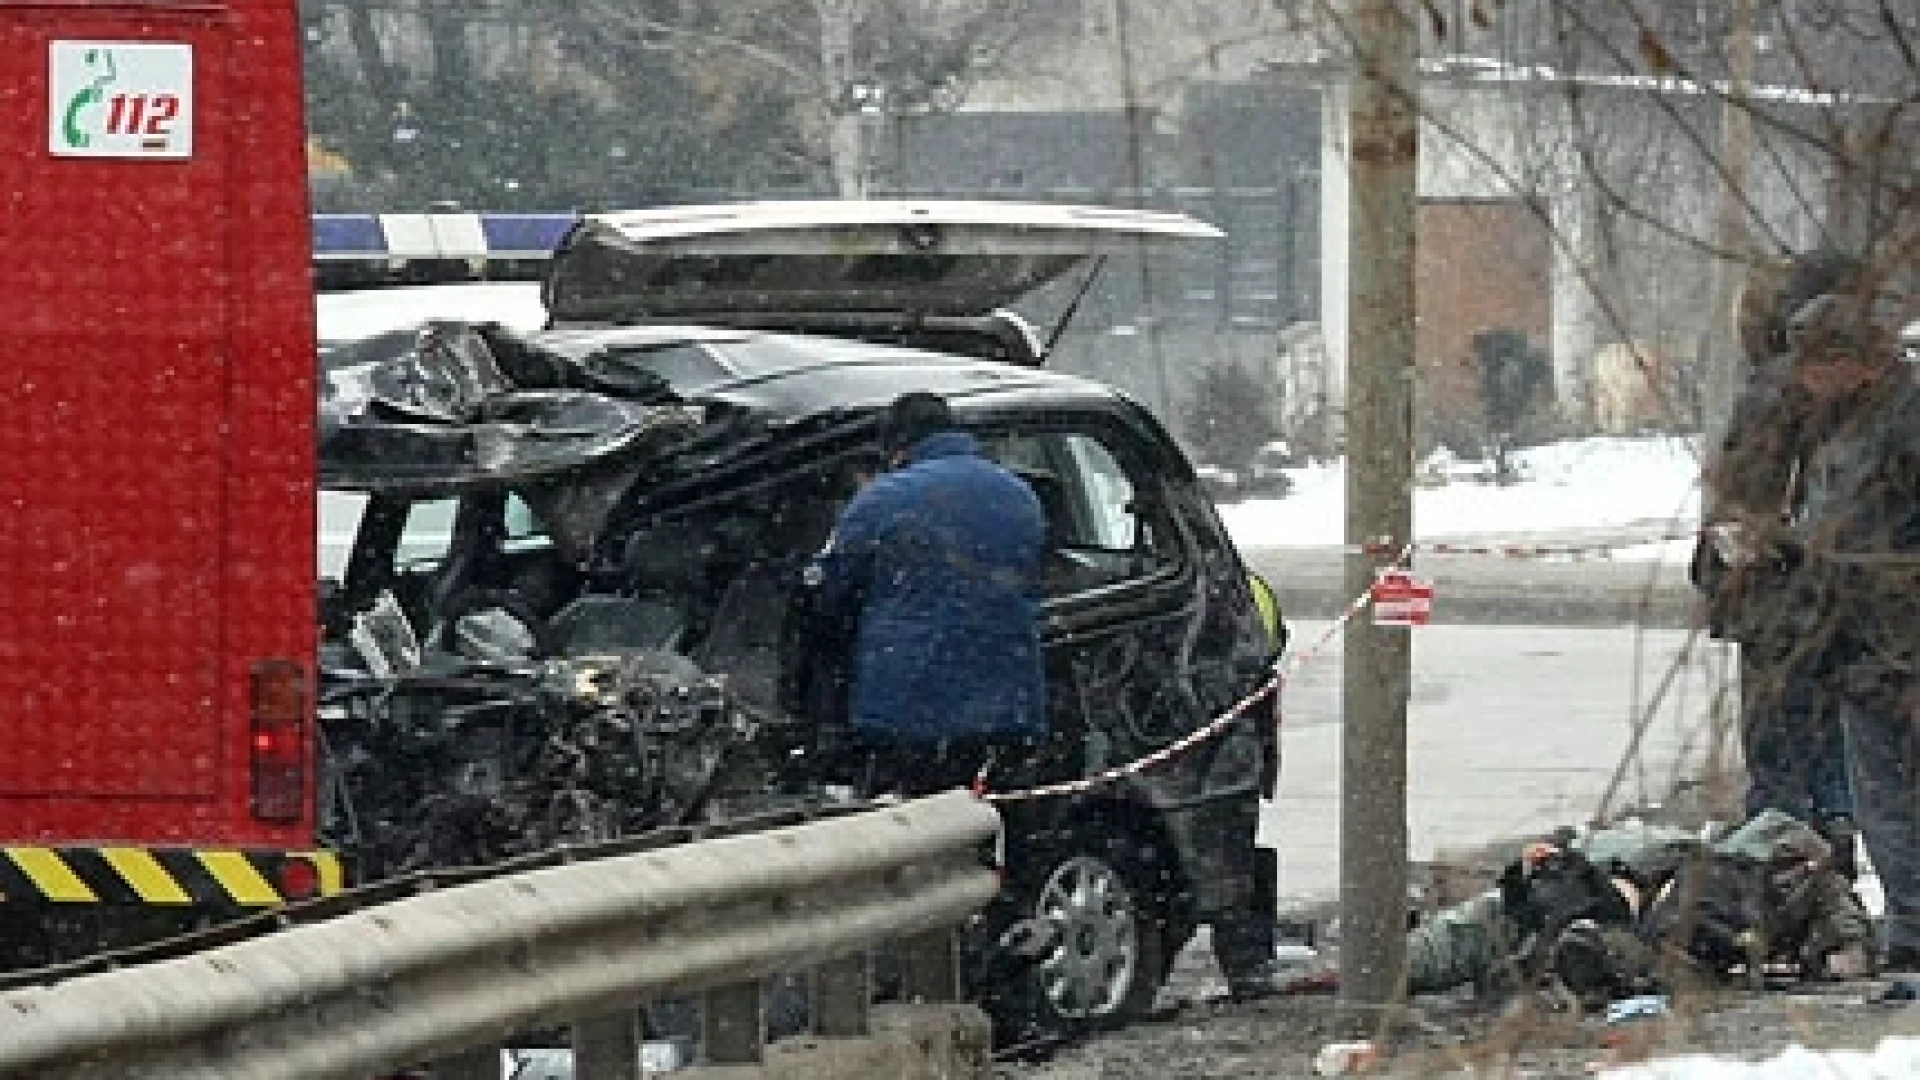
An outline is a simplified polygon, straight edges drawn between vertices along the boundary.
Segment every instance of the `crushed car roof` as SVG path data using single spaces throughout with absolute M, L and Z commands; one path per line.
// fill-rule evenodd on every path
M 822 416 L 860 418 L 910 390 L 928 390 L 962 404 L 989 395 L 1020 393 L 1061 401 L 1111 398 L 1117 391 L 1076 377 L 938 353 L 838 339 L 692 326 L 654 326 L 559 330 L 521 334 L 495 324 L 432 321 L 390 356 L 329 371 L 320 413 L 322 486 L 336 490 L 433 490 L 567 473 L 606 459 L 651 455 L 666 458 L 697 441 L 746 425 L 759 430 Z

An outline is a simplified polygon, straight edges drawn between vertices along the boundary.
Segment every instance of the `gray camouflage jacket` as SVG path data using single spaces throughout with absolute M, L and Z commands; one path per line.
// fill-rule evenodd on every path
M 1783 527 L 1797 497 L 1795 478 L 1818 436 L 1811 403 L 1794 385 L 1790 360 L 1778 358 L 1756 367 L 1734 403 L 1722 438 L 1708 452 L 1703 473 L 1704 524 L 1712 526 L 1724 521 L 1771 522 Z M 1793 635 L 1791 568 L 1774 558 L 1730 562 L 1703 536 L 1689 574 L 1704 596 L 1711 629 L 1715 635 L 1751 645 Z M 1780 537 L 1757 539 L 1771 547 Z
M 1807 554 L 1812 593 L 1805 598 L 1831 621 L 1852 663 L 1851 677 L 1871 681 L 1920 674 L 1920 372 L 1904 366 L 1891 382 L 1878 387 L 1812 451 L 1806 467 L 1804 501 L 1794 528 Z

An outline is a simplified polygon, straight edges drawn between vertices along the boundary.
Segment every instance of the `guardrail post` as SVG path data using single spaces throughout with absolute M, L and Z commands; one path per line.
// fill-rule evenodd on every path
M 869 1035 L 869 1006 L 871 999 L 869 955 L 862 952 L 823 963 L 814 969 L 812 980 L 813 1012 L 813 1033 L 822 1037 L 859 1038 Z
M 433 1080 L 502 1080 L 501 1053 L 499 1047 L 489 1046 L 482 1048 L 472 1049 L 436 1062 L 429 1072 Z
M 610 1014 L 575 1021 L 572 1027 L 573 1075 L 581 1080 L 642 1080 L 640 1015 L 637 1010 L 628 1009 Z
M 761 985 L 757 982 L 722 987 L 706 992 L 702 1000 L 702 1041 L 704 1063 L 714 1065 L 762 1064 L 764 1030 Z
M 901 943 L 901 954 L 903 966 L 903 995 L 907 1002 L 944 1003 L 962 1001 L 961 972 L 958 937 L 950 927 L 909 937 Z

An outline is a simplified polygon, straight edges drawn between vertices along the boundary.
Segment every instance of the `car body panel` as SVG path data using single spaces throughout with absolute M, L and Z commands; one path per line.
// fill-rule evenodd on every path
M 756 483 L 772 487 L 870 443 L 878 413 L 907 384 L 947 395 L 963 425 L 982 434 L 1074 432 L 1103 438 L 1140 480 L 1136 500 L 1151 509 L 1170 552 L 1162 568 L 1102 587 L 1049 597 L 1043 606 L 1055 725 L 1085 745 L 1071 769 L 1089 775 L 1148 756 L 1226 710 L 1259 679 L 1272 651 L 1237 556 L 1183 457 L 1145 411 L 1110 388 L 1070 377 L 828 340 L 823 359 L 712 388 L 706 400 L 728 399 L 740 412 L 704 426 L 679 411 L 671 428 L 655 423 L 652 443 L 638 452 L 646 464 L 605 473 L 626 486 L 618 495 L 591 501 L 591 520 L 557 514 L 547 523 L 572 559 L 591 572 L 619 560 L 628 539 L 657 521 L 694 514 L 704 504 L 733 499 Z M 396 464 L 393 449 L 447 436 L 464 440 L 477 425 L 409 423 L 391 425 L 406 442 L 322 440 L 323 472 L 332 491 L 387 491 L 400 501 L 463 498 L 508 486 L 549 485 L 637 452 L 620 422 L 589 438 L 606 453 L 567 460 L 536 429 L 496 432 L 503 445 L 520 436 L 538 452 L 524 468 L 511 450 L 496 450 L 493 469 L 434 462 L 417 470 Z M 1112 786 L 1125 797 L 1169 808 L 1257 790 L 1261 751 L 1229 737 L 1170 766 L 1130 776 Z M 626 402 L 602 414 L 610 418 L 659 417 L 658 409 Z M 384 573 L 376 583 L 348 582 L 357 605 L 394 580 Z M 393 548 L 399 536 L 383 533 L 378 543 Z M 382 447 L 384 452 L 360 456 L 362 446 Z M 847 361 L 844 352 L 882 360 Z

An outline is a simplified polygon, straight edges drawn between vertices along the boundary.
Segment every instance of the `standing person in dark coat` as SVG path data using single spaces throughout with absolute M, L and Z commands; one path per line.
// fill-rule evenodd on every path
M 1752 368 L 1717 447 L 1710 453 L 1704 477 L 1708 530 L 1695 554 L 1691 576 L 1707 597 L 1713 634 L 1740 644 L 1740 733 L 1748 780 L 1746 807 L 1750 816 L 1772 808 L 1813 824 L 1840 850 L 1843 869 L 1851 866 L 1853 808 L 1834 683 L 1839 665 L 1831 618 L 1795 605 L 1797 572 L 1786 537 L 1791 522 L 1804 507 L 1804 465 L 1831 428 L 1832 411 L 1799 385 L 1787 338 L 1788 317 L 1814 296 L 1841 289 L 1860 272 L 1856 261 L 1837 254 L 1816 253 L 1757 269 L 1742 296 L 1739 337 Z
M 1797 380 L 1808 393 L 1835 410 L 1836 425 L 1808 461 L 1804 512 L 1794 531 L 1817 589 L 1803 602 L 1830 617 L 1840 641 L 1839 699 L 1859 828 L 1885 893 L 1885 966 L 1902 971 L 1920 971 L 1920 369 L 1900 361 L 1899 325 L 1914 314 L 1911 306 L 1894 296 L 1866 296 L 1863 290 L 1814 298 L 1795 315 L 1792 327 Z
M 969 784 L 978 772 L 1043 737 L 1048 727 L 1038 623 L 1045 521 L 1039 501 L 1024 481 L 986 457 L 974 438 L 956 428 L 944 399 L 915 392 L 895 401 L 882 419 L 881 445 L 891 469 L 862 488 L 846 506 L 829 545 L 816 561 L 817 611 L 825 624 L 853 626 L 853 659 L 847 715 L 857 743 L 868 754 L 867 794 L 888 791 L 913 795 Z

